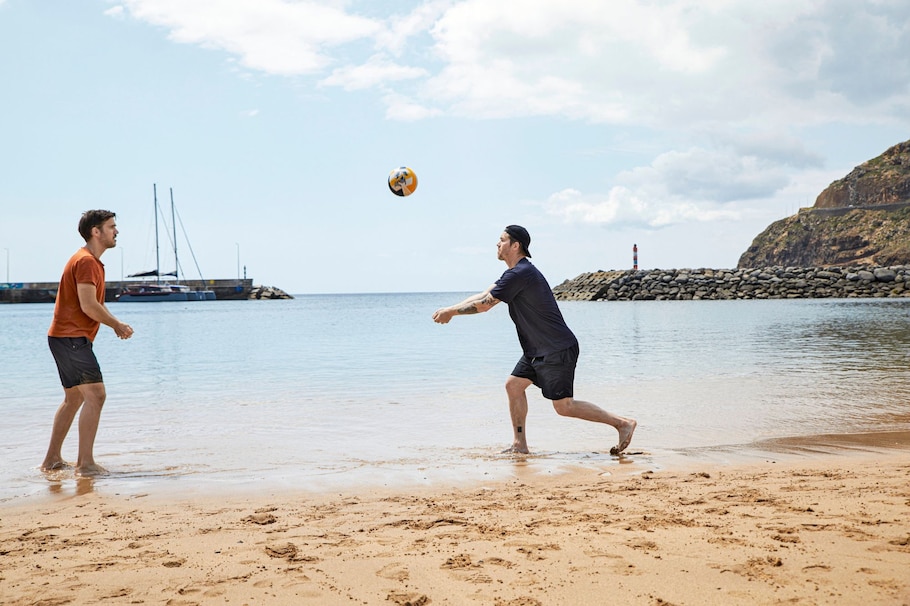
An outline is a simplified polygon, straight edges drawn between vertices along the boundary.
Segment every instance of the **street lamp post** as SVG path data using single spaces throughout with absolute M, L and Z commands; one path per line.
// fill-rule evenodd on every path
M 237 277 L 239 281 L 240 279 L 240 247 L 239 243 L 235 243 L 237 252 Z
M 6 282 L 9 283 L 10 281 L 10 272 L 9 268 L 10 266 L 10 253 L 9 248 L 5 248 L 6 254 Z

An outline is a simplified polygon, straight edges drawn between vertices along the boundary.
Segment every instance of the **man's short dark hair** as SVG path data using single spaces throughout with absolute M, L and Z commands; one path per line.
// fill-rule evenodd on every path
M 78 231 L 87 243 L 91 238 L 93 227 L 99 227 L 112 218 L 116 216 L 114 212 L 107 210 L 90 210 L 84 212 L 79 222 Z

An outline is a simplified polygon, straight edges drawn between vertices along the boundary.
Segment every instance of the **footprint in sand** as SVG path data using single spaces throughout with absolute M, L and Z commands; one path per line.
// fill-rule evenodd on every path
M 249 522 L 259 525 L 265 525 L 272 524 L 277 522 L 277 518 L 270 513 L 266 512 L 258 512 L 247 516 L 242 520 Z
M 409 577 L 409 573 L 408 569 L 399 563 L 393 562 L 383 567 L 375 573 L 378 576 L 385 579 L 397 581 L 406 581 Z
M 430 603 L 430 599 L 426 595 L 411 593 L 390 593 L 386 600 L 397 606 L 423 606 Z
M 265 546 L 265 553 L 273 558 L 279 558 L 286 559 L 290 561 L 294 560 L 297 556 L 298 552 L 297 546 L 290 542 L 270 545 Z
M 466 554 L 461 554 L 447 559 L 440 567 L 444 569 L 464 569 L 477 567 L 472 562 L 470 556 Z

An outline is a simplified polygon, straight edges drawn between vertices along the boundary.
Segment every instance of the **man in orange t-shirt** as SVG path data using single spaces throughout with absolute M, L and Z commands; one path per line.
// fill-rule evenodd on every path
M 113 316 L 104 304 L 105 294 L 105 271 L 99 257 L 108 249 L 115 247 L 118 233 L 114 213 L 106 210 L 91 210 L 83 213 L 79 223 L 79 232 L 87 242 L 67 262 L 59 284 L 53 318 L 48 334 L 48 343 L 56 362 L 60 379 L 64 389 L 64 400 L 56 412 L 49 447 L 41 469 L 49 471 L 68 467 L 61 454 L 62 446 L 77 412 L 82 409 L 79 419 L 79 446 L 75 470 L 79 475 L 90 476 L 104 473 L 104 469 L 94 462 L 93 447 L 106 394 L 100 367 L 92 349 L 92 343 L 102 323 L 111 327 L 122 340 L 132 337 L 133 329 Z

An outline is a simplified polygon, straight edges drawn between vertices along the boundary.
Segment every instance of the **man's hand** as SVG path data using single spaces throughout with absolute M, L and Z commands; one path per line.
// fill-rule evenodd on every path
M 434 312 L 433 317 L 434 322 L 441 324 L 447 324 L 455 314 L 455 310 L 452 308 L 442 308 Z
M 122 339 L 128 339 L 132 336 L 134 332 L 131 326 L 125 323 L 120 322 L 116 325 L 113 328 L 117 336 Z

